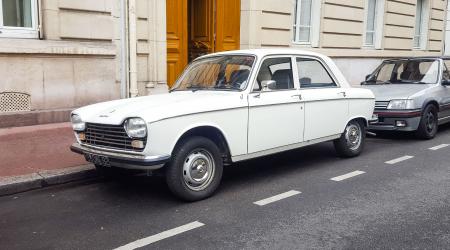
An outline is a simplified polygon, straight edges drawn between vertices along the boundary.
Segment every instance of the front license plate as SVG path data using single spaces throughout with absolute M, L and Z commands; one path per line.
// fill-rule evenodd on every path
M 110 167 L 110 162 L 108 157 L 104 156 L 87 153 L 84 154 L 86 161 L 93 163 L 93 164 L 105 167 Z

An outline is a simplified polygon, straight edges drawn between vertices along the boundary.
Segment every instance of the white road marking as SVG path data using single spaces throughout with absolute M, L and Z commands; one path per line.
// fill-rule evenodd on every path
M 356 170 L 358 171 L 355 171 L 342 175 L 331 178 L 330 180 L 337 181 L 337 182 L 350 178 L 366 173 L 367 172 Z
M 254 202 L 254 204 L 261 206 L 263 206 L 280 200 L 296 195 L 301 193 L 301 192 L 293 190 L 273 196 L 259 201 Z
M 114 250 L 131 250 L 139 248 L 156 242 L 165 239 L 185 232 L 199 227 L 204 226 L 204 224 L 200 222 L 196 221 L 191 223 L 175 228 L 162 232 L 161 233 L 138 240 L 117 248 Z
M 384 163 L 392 165 L 412 158 L 415 156 L 413 156 L 406 155 L 389 161 L 387 161 Z
M 433 150 L 433 151 L 441 149 L 446 147 L 450 145 L 448 144 L 443 144 L 439 145 L 429 148 L 429 150 Z

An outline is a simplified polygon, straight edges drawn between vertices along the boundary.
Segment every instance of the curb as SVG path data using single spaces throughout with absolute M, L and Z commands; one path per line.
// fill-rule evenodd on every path
M 49 186 L 71 182 L 75 181 L 79 181 L 85 179 L 99 177 L 93 165 L 84 165 L 80 166 L 55 170 L 48 170 L 30 174 L 18 176 L 8 177 L 0 177 L 0 196 L 4 196 L 27 191 L 41 188 Z

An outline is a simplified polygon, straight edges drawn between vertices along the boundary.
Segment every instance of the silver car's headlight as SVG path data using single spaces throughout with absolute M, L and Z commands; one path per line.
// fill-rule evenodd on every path
M 74 131 L 84 131 L 86 127 L 86 125 L 82 120 L 80 116 L 76 114 L 73 114 L 71 117 L 72 126 Z
M 387 108 L 388 109 L 397 109 L 401 110 L 406 109 L 413 109 L 413 100 L 391 100 L 388 105 Z
M 131 118 L 127 120 L 126 120 L 124 125 L 127 135 L 132 138 L 143 138 L 147 136 L 147 128 L 146 124 L 144 120 L 140 118 Z

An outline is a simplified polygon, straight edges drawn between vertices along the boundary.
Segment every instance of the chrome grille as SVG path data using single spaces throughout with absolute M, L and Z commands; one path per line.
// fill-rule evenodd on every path
M 133 139 L 128 136 L 125 130 L 123 125 L 111 125 L 101 124 L 87 123 L 85 133 L 85 139 L 84 143 L 89 145 L 108 148 L 115 149 L 133 151 L 143 151 L 143 149 L 139 149 L 132 147 L 132 141 Z M 146 140 L 144 137 L 143 141 L 145 148 Z
M 389 101 L 376 101 L 375 104 L 375 109 L 377 110 L 381 110 L 379 109 L 383 110 L 387 109 L 388 105 L 389 105 Z

